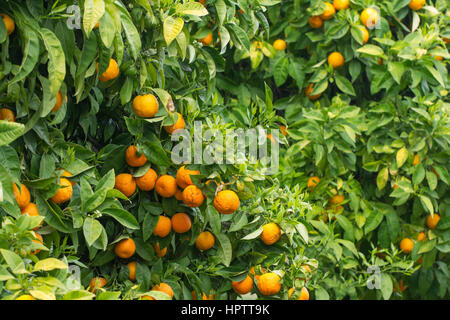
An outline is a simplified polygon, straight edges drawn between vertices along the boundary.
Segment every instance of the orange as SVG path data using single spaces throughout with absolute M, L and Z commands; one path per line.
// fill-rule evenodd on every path
M 309 99 L 309 100 L 313 101 L 319 99 L 321 95 L 321 93 L 320 93 L 316 95 L 311 95 L 311 94 L 313 91 L 313 82 L 312 84 L 311 82 L 305 90 L 305 94 Z
M 94 27 L 94 29 L 98 29 L 100 25 L 100 24 L 99 20 Z
M 168 284 L 164 283 L 160 283 L 159 285 L 155 285 L 152 289 L 152 290 L 157 291 L 163 292 L 167 294 L 172 298 L 173 298 L 174 294 L 172 289 Z
M 153 234 L 158 236 L 161 237 L 166 237 L 170 232 L 172 227 L 172 223 L 170 219 L 168 217 L 164 216 L 160 216 L 157 224 L 154 230 L 153 229 Z
M 176 180 L 175 178 L 171 176 L 166 174 L 161 176 L 157 179 L 155 189 L 156 187 L 156 192 L 161 196 L 167 198 L 169 198 L 175 195 L 177 188 Z
M 193 170 L 185 169 L 185 166 L 183 166 L 178 169 L 176 176 L 176 180 L 177 184 L 180 188 L 185 188 L 189 185 L 192 185 L 193 183 L 190 177 L 190 175 L 197 175 L 201 173 L 197 170 Z
M 259 280 L 257 280 L 257 286 L 262 295 L 267 295 L 265 296 L 277 294 L 280 291 L 281 287 L 280 278 L 277 274 L 273 273 L 267 273 L 260 276 Z
M 281 132 L 284 136 L 288 136 L 286 135 L 288 134 L 286 126 L 282 125 L 280 125 L 280 127 L 279 127 Z
M 63 178 L 60 178 L 60 187 L 61 187 L 51 199 L 54 203 L 59 204 L 65 203 L 66 202 L 70 200 L 72 196 L 73 190 L 71 182 L 67 179 Z
M 176 130 L 180 129 L 184 129 L 185 127 L 185 122 L 181 114 L 179 113 L 177 113 L 178 117 L 176 123 L 175 123 L 172 125 L 168 126 L 164 126 L 164 128 L 167 132 L 171 134 Z
M 427 217 L 426 221 L 426 225 L 431 229 L 435 229 L 440 219 L 440 217 L 439 215 L 435 213 L 433 216 L 429 215 Z
M 15 122 L 15 116 L 13 111 L 9 109 L 5 108 L 1 108 L 0 111 L 0 120 L 5 120 L 11 122 Z
M 61 177 L 71 177 L 72 175 L 73 174 L 67 171 L 64 171 L 61 175 Z M 76 183 L 72 181 L 71 181 L 68 179 L 70 182 L 73 187 Z
M 434 59 L 439 61 L 443 61 L 443 57 L 441 56 L 434 56 Z
M 240 202 L 239 198 L 235 192 L 231 190 L 224 190 L 217 193 L 217 194 L 214 199 L 213 204 L 215 208 L 219 213 L 224 214 L 231 214 L 236 211 L 239 207 L 240 206 Z
M 282 39 L 278 39 L 274 41 L 273 46 L 277 51 L 280 51 L 286 49 L 287 45 L 285 41 Z
M 160 258 L 164 257 L 167 251 L 167 247 L 162 249 L 161 251 L 160 246 L 158 242 L 153 246 L 153 247 L 158 257 Z
M 412 252 L 414 244 L 412 240 L 408 238 L 405 238 L 401 240 L 400 244 L 400 248 L 402 252 L 408 254 Z
M 307 187 L 311 189 L 312 189 L 320 182 L 320 178 L 316 176 L 313 176 L 309 178 L 307 182 Z
M 215 242 L 215 239 L 211 232 L 207 231 L 204 231 L 199 234 L 195 242 L 196 247 L 200 250 L 204 251 L 209 249 L 213 247 Z
M 116 176 L 115 181 L 115 189 L 119 190 L 121 192 L 126 196 L 129 197 L 135 193 L 136 189 L 136 182 L 132 175 L 127 173 L 123 173 Z
M 135 242 L 131 238 L 127 238 L 122 240 L 118 243 L 115 246 L 114 250 L 117 256 L 121 258 L 127 259 L 134 255 L 136 248 Z
M 342 203 L 345 199 L 344 195 L 339 195 L 337 194 L 333 196 L 329 201 L 331 205 L 338 205 Z
M 253 280 L 248 274 L 245 279 L 241 281 L 232 281 L 231 284 L 234 291 L 238 294 L 246 294 L 250 292 L 252 290 L 253 286 Z
M 302 287 L 301 291 L 300 296 L 297 300 L 309 300 L 309 292 L 306 287 Z
M 4 13 L 0 13 L 0 15 L 2 18 L 6 28 L 8 36 L 9 35 L 15 30 L 15 24 L 13 19 L 6 14 Z
M 334 68 L 338 68 L 344 65 L 344 58 L 341 53 L 334 51 L 336 52 L 332 52 L 328 57 L 328 63 Z
M 27 187 L 23 184 L 21 184 L 21 189 L 19 192 L 19 188 L 13 182 L 13 190 L 15 197 L 20 209 L 22 210 L 23 209 L 30 203 L 31 198 L 30 193 Z
M 172 226 L 173 230 L 177 233 L 184 233 L 190 230 L 191 228 L 191 220 L 189 216 L 185 213 L 177 213 L 172 216 L 171 221 Z
M 31 240 L 34 241 L 32 242 L 43 244 L 43 237 L 39 234 L 35 232 L 32 232 L 32 233 L 36 239 Z M 37 254 L 41 251 L 40 249 L 36 249 L 36 250 L 31 252 L 32 255 L 36 255 Z
M 268 223 L 263 226 L 263 230 L 260 236 L 261 240 L 267 245 L 271 245 L 278 241 L 280 239 L 281 235 L 281 230 L 279 226 L 275 223 L 271 222 L 272 223 Z
M 130 281 L 135 282 L 136 280 L 136 273 L 137 263 L 134 261 L 127 264 L 127 265 L 129 272 L 129 279 Z
M 357 26 L 357 27 L 363 34 L 363 44 L 367 43 L 367 42 L 369 39 L 369 33 L 367 29 L 363 26 Z
M 260 41 L 254 41 L 253 43 L 256 48 L 261 49 L 262 47 L 262 42 Z
M 257 275 L 255 271 L 255 267 L 252 267 L 249 272 L 251 274 L 258 280 L 260 277 L 260 275 Z M 266 273 L 265 272 L 265 269 L 261 267 L 260 269 L 262 274 Z
M 159 104 L 156 98 L 153 94 L 147 94 L 143 95 L 139 95 L 134 98 L 132 104 L 134 112 L 137 116 L 145 118 L 150 118 L 152 117 L 158 112 L 159 108 Z
M 107 281 L 105 278 L 101 277 L 96 277 L 92 278 L 89 285 L 88 290 L 95 294 L 96 294 L 99 288 L 103 288 L 106 285 Z
M 398 184 L 395 183 L 392 187 L 393 190 L 399 189 L 397 188 L 399 187 Z
M 361 14 L 360 19 L 364 26 L 370 28 L 368 29 L 372 29 L 378 22 L 380 17 L 378 11 L 373 8 L 365 8 Z
M 423 242 L 426 240 L 426 234 L 424 232 L 420 232 L 418 235 L 417 240 Z
M 183 201 L 183 203 L 190 207 L 197 207 L 201 206 L 204 200 L 204 196 L 201 189 L 194 185 L 190 185 L 186 187 L 182 193 Z
M 178 187 L 175 194 L 175 197 L 177 200 L 182 201 L 183 199 L 182 192 Z
M 54 112 L 58 111 L 63 104 L 63 97 L 61 91 L 58 91 L 56 98 L 56 102 L 52 110 Z M 66 103 L 67 101 L 67 97 L 65 97 Z
M 104 82 L 117 78 L 119 74 L 119 68 L 117 63 L 112 57 L 108 66 L 108 67 L 104 73 L 100 76 L 99 80 L 102 82 Z M 98 70 L 98 63 L 97 65 L 97 72 Z
M 311 27 L 316 29 L 322 27 L 323 23 L 323 21 L 320 16 L 310 16 L 312 17 L 308 18 L 308 22 Z
M 149 191 L 154 189 L 157 178 L 157 174 L 156 173 L 153 169 L 149 168 L 148 170 L 143 176 L 135 178 L 136 184 L 142 191 Z
M 29 295 L 22 295 L 17 298 L 14 300 L 36 300 L 33 296 Z
M 136 146 L 132 145 L 127 148 L 126 153 L 126 161 L 129 166 L 134 167 L 140 167 L 146 164 L 147 160 L 147 159 L 143 153 L 141 153 L 139 157 L 137 153 L 139 151 L 138 150 Z
M 411 0 L 409 4 L 408 3 L 409 8 L 415 11 L 420 10 L 424 5 L 426 1 L 427 0 Z
M 331 19 L 334 15 L 336 11 L 335 10 L 334 6 L 330 3 L 329 2 L 325 2 L 325 7 L 324 11 L 320 16 L 321 19 L 323 20 L 327 20 Z
M 139 299 L 142 300 L 156 300 L 154 298 L 148 295 L 144 295 Z
M 294 287 L 293 287 L 289 289 L 288 292 L 288 300 L 292 294 L 294 290 Z
M 213 39 L 213 37 L 212 32 L 209 32 L 208 35 L 201 39 L 198 40 L 202 43 L 202 44 L 206 46 L 210 45 Z
M 420 159 L 418 154 L 415 154 L 413 160 L 412 165 L 414 166 L 420 163 Z
M 349 7 L 350 1 L 348 0 L 334 0 L 333 3 L 334 8 L 337 10 L 347 9 Z
M 202 293 L 202 300 L 214 300 L 216 295 L 215 294 L 211 294 L 208 296 L 204 293 Z
M 21 214 L 27 214 L 30 216 L 40 216 L 38 209 L 36 204 L 30 202 L 26 207 L 21 210 Z M 39 226 L 35 228 L 32 230 L 36 230 L 39 229 Z M 42 221 L 40 225 L 44 224 L 43 223 Z

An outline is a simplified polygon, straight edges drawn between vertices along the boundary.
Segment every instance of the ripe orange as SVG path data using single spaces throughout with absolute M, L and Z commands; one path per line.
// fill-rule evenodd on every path
M 278 39 L 274 41 L 273 46 L 277 51 L 280 51 L 286 49 L 287 45 L 285 41 L 286 40 L 280 39 Z
M 409 4 L 408 3 L 409 8 L 415 11 L 420 10 L 424 5 L 426 1 L 427 0 L 411 0 Z
M 15 116 L 13 111 L 7 108 L 1 108 L 0 111 L 0 120 L 5 120 L 11 122 L 15 122 Z
M 232 281 L 231 284 L 234 291 L 238 294 L 246 294 L 250 292 L 252 290 L 253 286 L 253 280 L 248 274 L 245 279 L 241 281 Z
M 280 127 L 279 127 L 281 132 L 284 136 L 288 136 L 286 135 L 288 134 L 286 126 L 282 125 L 280 125 Z
M 328 57 L 328 62 L 334 69 L 337 68 L 338 68 L 344 65 L 344 58 L 341 53 L 340 53 L 336 51 L 334 52 L 332 52 Z
M 96 277 L 92 278 L 89 285 L 88 290 L 95 294 L 96 294 L 99 288 L 103 288 L 106 285 L 107 281 L 105 278 L 101 277 Z
M 316 176 L 313 176 L 309 178 L 307 182 L 307 187 L 311 189 L 312 189 L 320 182 L 320 178 Z
M 177 184 L 180 188 L 185 188 L 189 185 L 192 185 L 193 183 L 190 177 L 190 175 L 197 175 L 201 173 L 197 170 L 193 170 L 185 169 L 185 166 L 183 166 L 178 169 L 176 176 L 176 180 Z
M 163 292 L 167 294 L 172 298 L 173 298 L 174 294 L 172 289 L 168 284 L 164 283 L 160 283 L 159 285 L 155 285 L 152 289 L 152 290 L 157 291 Z
M 400 244 L 400 248 L 402 252 L 408 254 L 412 252 L 414 244 L 412 240 L 408 238 L 405 238 L 401 240 Z
M 19 188 L 13 182 L 13 190 L 15 197 L 20 209 L 22 210 L 23 209 L 30 203 L 31 198 L 30 193 L 27 187 L 23 184 L 21 184 L 21 189 L 19 192 Z
M 158 242 L 153 246 L 153 247 L 158 257 L 160 258 L 164 257 L 167 251 L 167 247 L 162 249 L 161 251 L 160 246 Z
M 142 152 L 140 156 L 137 155 L 138 150 L 136 146 L 132 145 L 127 148 L 126 153 L 126 161 L 129 166 L 134 167 L 140 167 L 144 165 L 147 161 L 147 159 L 143 153 Z
M 94 27 L 94 29 L 98 29 L 100 25 L 100 24 L 99 20 Z
M 309 292 L 306 287 L 302 287 L 300 295 L 298 299 L 296 300 L 309 300 Z
M 255 269 L 254 265 L 250 270 L 249 273 L 253 275 L 256 279 L 257 281 L 260 277 L 260 275 L 257 275 Z M 265 273 L 265 269 L 261 267 L 260 266 L 260 270 L 263 275 Z
M 344 195 L 339 195 L 337 194 L 333 196 L 329 201 L 331 205 L 338 205 L 342 203 L 345 199 Z
M 185 122 L 181 114 L 179 113 L 177 113 L 178 117 L 176 122 L 172 125 L 168 126 L 164 126 L 164 128 L 167 132 L 171 134 L 176 130 L 180 129 L 184 129 L 185 127 Z
M 58 111 L 60 109 L 63 104 L 63 97 L 61 91 L 58 91 L 56 98 L 56 102 L 52 110 L 54 112 Z M 65 98 L 65 99 L 67 103 L 67 95 Z
M 178 187 L 175 194 L 175 197 L 177 200 L 182 201 L 183 199 L 182 192 Z
M 334 0 L 333 3 L 334 8 L 337 10 L 347 9 L 349 7 L 350 1 L 348 0 Z
M 67 177 L 71 177 L 72 175 L 73 174 L 69 172 L 64 170 L 64 171 L 61 175 L 61 177 L 65 177 L 69 180 L 72 186 L 74 186 L 76 183 L 72 181 L 70 181 Z
M 171 176 L 166 174 L 161 176 L 157 179 L 155 189 L 156 187 L 156 192 L 161 196 L 167 198 L 173 197 L 175 195 L 177 188 L 176 180 L 175 178 Z
M 36 204 L 30 202 L 26 207 L 21 210 L 21 214 L 27 214 L 30 216 L 38 216 L 40 215 Z M 38 227 L 36 227 L 32 230 L 36 230 L 39 229 L 39 225 Z M 44 224 L 43 223 L 43 221 L 42 221 L 40 225 Z
M 118 243 L 115 246 L 114 250 L 117 256 L 121 258 L 127 259 L 134 255 L 136 248 L 135 242 L 131 238 L 127 238 L 122 240 Z
M 168 217 L 164 216 L 160 216 L 157 224 L 154 230 L 153 229 L 153 234 L 158 236 L 161 237 L 166 237 L 170 232 L 172 227 L 172 223 L 170 219 Z
M 420 232 L 418 235 L 417 240 L 423 242 L 426 240 L 426 234 L 424 232 Z
M 106 70 L 100 77 L 99 80 L 102 82 L 104 82 L 117 78 L 119 74 L 119 68 L 117 62 L 112 58 L 111 58 L 107 69 Z M 98 63 L 97 65 L 97 72 L 98 70 Z
M 434 59 L 439 61 L 443 61 L 443 57 L 441 56 L 434 56 Z
M 8 36 L 9 35 L 15 30 L 15 24 L 13 19 L 6 14 L 4 13 L 0 13 L 0 15 L 2 18 L 6 28 Z
M 135 282 L 136 280 L 136 273 L 137 263 L 134 261 L 127 264 L 127 265 L 129 272 L 129 277 L 128 277 L 130 281 Z
M 262 294 L 267 296 L 276 294 L 280 291 L 281 287 L 280 278 L 277 274 L 273 273 L 267 273 L 260 276 L 259 280 L 257 280 L 257 285 L 258 289 L 261 293 Z
M 33 239 L 32 242 L 43 244 L 43 237 L 39 234 L 35 232 L 32 232 L 32 233 L 36 239 Z M 38 254 L 41 250 L 40 249 L 36 249 L 36 250 L 31 252 L 30 254 L 34 255 Z
M 30 295 L 22 295 L 15 299 L 16 300 L 35 300 L 37 299 Z
M 199 234 L 195 242 L 196 247 L 200 250 L 203 251 L 208 250 L 214 246 L 215 240 L 215 239 L 211 232 L 207 231 L 204 231 Z
M 313 101 L 319 99 L 321 95 L 321 93 L 320 93 L 316 95 L 311 95 L 311 94 L 313 91 L 313 82 L 312 84 L 311 82 L 305 90 L 305 94 L 309 99 L 309 100 Z
M 190 207 L 197 207 L 201 206 L 204 200 L 204 196 L 201 189 L 194 185 L 190 185 L 186 187 L 182 193 L 183 201 L 183 203 Z
M 325 2 L 325 7 L 324 11 L 320 16 L 321 19 L 323 20 L 327 20 L 331 19 L 334 15 L 336 11 L 335 10 L 334 6 L 330 3 L 329 2 Z
M 426 225 L 431 229 L 435 229 L 440 219 L 440 217 L 439 215 L 435 213 L 433 216 L 429 215 L 427 217 L 426 221 Z
M 262 42 L 260 41 L 254 41 L 253 43 L 256 48 L 261 49 L 262 47 Z
M 171 221 L 172 226 L 173 230 L 177 233 L 184 233 L 190 230 L 192 225 L 190 217 L 185 213 L 177 213 L 172 216 Z
M 213 204 L 215 208 L 219 213 L 224 214 L 231 214 L 236 211 L 239 207 L 240 206 L 240 202 L 239 198 L 235 192 L 231 190 L 224 190 L 217 193 L 217 194 L 214 199 Z
M 159 108 L 159 104 L 156 98 L 153 94 L 147 94 L 143 95 L 139 95 L 134 98 L 132 104 L 134 112 L 137 116 L 145 118 L 150 118 L 152 117 L 158 112 Z
M 202 300 L 214 300 L 216 295 L 215 294 L 211 294 L 208 296 L 204 293 L 202 293 Z
M 357 27 L 363 34 L 363 44 L 367 43 L 367 42 L 369 39 L 369 33 L 367 29 L 363 26 L 359 26 Z
M 317 29 L 323 26 L 323 21 L 320 16 L 310 16 L 312 17 L 308 18 L 308 22 L 311 27 Z
M 154 189 L 156 182 L 157 178 L 157 174 L 156 173 L 153 169 L 149 168 L 148 170 L 143 176 L 135 178 L 136 183 L 139 188 L 143 191 L 149 191 Z
M 65 203 L 66 202 L 70 200 L 72 196 L 73 190 L 71 182 L 67 179 L 63 178 L 60 178 L 60 185 L 61 187 L 51 199 L 54 203 L 59 204 Z
M 115 189 L 119 190 L 121 192 L 126 196 L 129 197 L 135 193 L 136 189 L 136 182 L 132 175 L 127 173 L 123 173 L 116 176 L 115 181 Z
M 413 160 L 412 165 L 414 166 L 420 163 L 420 158 L 418 154 L 415 154 Z
M 365 26 L 370 29 L 372 29 L 378 22 L 380 17 L 378 11 L 373 8 L 365 8 L 361 14 L 360 19 L 364 26 Z
M 268 223 L 263 226 L 263 230 L 260 236 L 261 240 L 267 245 L 271 245 L 278 241 L 280 239 L 281 235 L 281 230 L 279 226 L 275 223 L 271 222 L 272 223 Z
M 201 39 L 198 40 L 203 44 L 203 45 L 208 46 L 210 45 L 213 39 L 213 35 L 212 32 L 209 32 L 208 35 Z

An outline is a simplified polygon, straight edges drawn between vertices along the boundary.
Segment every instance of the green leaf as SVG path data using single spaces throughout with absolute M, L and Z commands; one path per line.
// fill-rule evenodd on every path
M 203 16 L 208 14 L 207 10 L 200 2 L 196 2 L 192 1 L 193 2 L 187 2 L 183 4 L 178 4 L 176 8 L 177 13 L 182 15 L 186 15 Z
M 382 295 L 384 300 L 388 300 L 391 296 L 393 291 L 393 283 L 391 278 L 389 274 L 383 273 L 381 273 L 381 289 Z
M 125 210 L 117 208 L 107 208 L 102 210 L 102 214 L 105 214 L 110 216 L 117 220 L 120 223 L 127 228 L 132 229 L 139 229 L 139 225 L 136 219 L 132 214 Z
M 117 5 L 118 10 L 119 8 L 123 30 L 128 41 L 127 45 L 128 45 L 131 51 L 131 54 L 134 60 L 136 60 L 140 54 L 142 45 L 140 34 L 133 23 L 132 19 L 126 8 L 121 5 Z M 116 1 L 115 4 L 119 4 Z
M 71 291 L 65 294 L 62 299 L 65 300 L 92 300 L 95 296 L 95 294 L 85 290 L 73 290 L 75 291 Z
M 164 21 L 163 28 L 164 38 L 168 46 L 174 39 L 175 39 L 182 30 L 184 25 L 184 21 L 181 17 L 175 18 L 171 17 L 173 16 L 167 16 Z
M 397 167 L 400 168 L 404 164 L 408 157 L 408 150 L 405 146 L 397 151 L 396 157 Z
M 218 240 L 219 244 L 219 250 L 220 254 L 218 255 L 222 257 L 222 263 L 226 266 L 228 267 L 230 265 L 232 257 L 232 248 L 231 243 L 229 239 L 226 235 L 220 233 L 215 235 Z
M 83 228 L 83 233 L 86 240 L 88 246 L 92 246 L 92 245 L 100 236 L 102 232 L 103 228 L 103 227 L 99 221 L 95 219 L 90 217 L 86 217 L 84 221 Z
M 374 56 L 381 56 L 384 54 L 383 49 L 375 45 L 369 44 L 367 44 L 362 47 L 356 50 L 357 52 L 362 53 L 363 53 Z
M 376 179 L 378 189 L 381 190 L 385 187 L 388 180 L 389 174 L 388 168 L 384 167 L 386 168 L 381 169 L 378 174 L 377 177 L 377 181 Z
M 388 70 L 391 74 L 395 81 L 399 84 L 400 84 L 402 76 L 405 71 L 405 67 L 404 63 L 400 62 L 389 62 L 388 65 Z
M 432 214 L 434 213 L 433 205 L 431 201 L 428 197 L 423 195 L 419 195 L 420 200 L 424 208 L 424 209 L 428 210 L 429 213 Z
M 50 271 L 56 269 L 67 269 L 68 265 L 64 262 L 55 258 L 46 258 L 48 259 L 41 260 L 36 263 L 34 267 L 35 272 L 36 271 Z
M 40 50 L 39 42 L 39 38 L 37 37 L 36 33 L 29 29 L 24 33 L 25 42 L 25 46 L 23 52 L 23 58 L 22 63 L 17 73 L 13 79 L 9 83 L 9 85 L 20 81 L 24 79 L 32 72 L 38 61 Z
M 260 235 L 263 231 L 263 227 L 262 226 L 260 227 L 256 230 L 252 232 L 249 234 L 248 234 L 242 238 L 240 239 L 243 240 L 251 240 L 256 238 L 260 236 Z
M 88 38 L 90 33 L 105 12 L 105 4 L 104 0 L 85 0 L 84 5 L 83 24 L 84 30 Z
M 8 266 L 14 274 L 23 274 L 30 273 L 25 269 L 25 265 L 20 256 L 13 252 L 9 250 L 4 249 L 0 249 L 0 252 L 5 260 Z
M 356 94 L 353 87 L 352 83 L 346 78 L 338 74 L 335 74 L 335 78 L 337 87 L 343 92 L 348 94 L 351 95 L 355 96 Z

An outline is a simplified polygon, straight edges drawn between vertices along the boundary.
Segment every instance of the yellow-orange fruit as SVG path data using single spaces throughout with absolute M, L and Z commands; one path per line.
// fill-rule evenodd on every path
M 309 83 L 308 87 L 305 90 L 305 94 L 309 99 L 309 100 L 313 101 L 319 99 L 321 95 L 321 93 L 320 93 L 316 95 L 311 95 L 314 89 L 313 88 L 313 83 Z
M 58 91 L 56 98 L 56 102 L 52 110 L 54 112 L 58 111 L 60 109 L 63 104 L 63 97 L 61 91 Z M 65 97 L 66 103 L 67 101 L 67 97 Z
M 348 0 L 334 0 L 333 3 L 333 5 L 336 10 L 340 10 L 347 9 L 349 7 L 350 1 Z
M 271 223 L 266 224 L 263 226 L 263 230 L 260 236 L 261 240 L 267 245 L 271 245 L 278 241 L 280 239 L 281 235 L 281 230 L 279 226 L 275 223 L 271 222 Z
M 252 290 L 253 286 L 253 280 L 248 274 L 245 279 L 241 281 L 232 281 L 231 284 L 234 291 L 238 294 L 246 294 L 250 292 Z
M 153 94 L 147 94 L 143 95 L 139 95 L 134 98 L 132 104 L 134 112 L 137 116 L 145 118 L 150 118 L 154 116 L 158 112 L 159 108 L 159 104 L 156 98 Z
M 0 111 L 0 120 L 5 120 L 11 122 L 15 122 L 15 116 L 13 111 L 7 108 L 1 108 Z
M 14 195 L 19 206 L 19 207 L 21 210 L 25 208 L 30 202 L 31 198 L 30 193 L 27 187 L 23 184 L 21 184 L 21 189 L 19 192 L 19 188 L 13 182 L 13 189 Z
M 1 16 L 6 28 L 7 34 L 10 35 L 15 29 L 15 25 L 14 21 L 11 17 L 4 13 L 0 13 L 0 17 Z
M 219 213 L 224 214 L 231 214 L 236 211 L 239 207 L 240 206 L 240 202 L 239 198 L 235 192 L 231 190 L 224 190 L 219 192 L 218 192 L 214 199 L 213 204 L 215 208 Z
M 427 217 L 426 221 L 426 225 L 431 229 L 435 229 L 440 219 L 440 217 L 439 215 L 435 213 L 433 216 L 429 215 Z
M 339 195 L 337 194 L 333 196 L 329 201 L 331 205 L 338 205 L 342 203 L 345 199 L 344 195 Z
M 334 52 L 332 52 L 328 57 L 328 62 L 334 69 L 337 68 L 338 68 L 344 65 L 344 58 L 341 53 L 340 53 L 336 51 Z
M 156 173 L 153 169 L 149 168 L 148 170 L 143 176 L 135 178 L 136 183 L 140 190 L 145 191 L 149 191 L 154 189 L 156 182 L 157 178 L 157 174 Z
M 254 265 L 250 270 L 249 273 L 253 275 L 256 280 L 258 280 L 260 276 L 261 275 L 257 275 L 255 269 Z M 265 269 L 261 267 L 260 266 L 260 270 L 263 275 L 265 273 Z
M 267 296 L 276 294 L 280 291 L 281 287 L 280 278 L 277 274 L 273 273 L 266 273 L 262 275 L 261 275 L 259 279 L 258 281 L 257 279 L 257 285 L 258 289 L 261 293 L 262 294 Z
M 60 178 L 60 185 L 61 187 L 51 199 L 54 203 L 59 204 L 65 203 L 66 202 L 70 200 L 72 196 L 73 190 L 71 182 L 67 179 L 63 178 Z
M 408 254 L 412 252 L 414 244 L 412 240 L 408 238 L 405 238 L 401 240 L 400 244 L 400 248 L 402 252 Z
M 21 210 L 21 214 L 26 214 L 30 216 L 40 216 L 38 209 L 36 204 L 30 202 L 26 207 Z M 39 229 L 39 225 L 38 227 L 36 227 L 32 230 L 36 230 Z M 40 224 L 40 227 L 43 223 L 43 220 Z
M 409 8 L 415 11 L 420 10 L 424 5 L 426 1 L 427 0 L 411 0 L 409 4 L 408 3 Z
M 195 244 L 198 249 L 203 251 L 208 250 L 214 246 L 215 240 L 215 239 L 211 232 L 207 231 L 204 231 L 199 234 L 195 242 Z
M 360 19 L 364 26 L 370 29 L 372 29 L 378 22 L 380 17 L 378 11 L 373 8 L 367 8 L 365 9 L 364 9 L 360 16 Z
M 417 240 L 423 242 L 426 240 L 426 234 L 424 232 L 420 232 L 418 235 Z
M 199 39 L 199 40 L 202 44 L 206 46 L 210 45 L 213 39 L 213 35 L 212 32 L 209 32 L 208 35 L 207 35 L 203 38 Z
M 317 29 L 323 26 L 323 21 L 320 16 L 312 16 L 308 18 L 308 22 L 311 27 L 315 29 Z
M 129 272 L 129 277 L 128 277 L 130 281 L 135 282 L 136 280 L 136 273 L 137 263 L 134 261 L 127 264 L 127 265 Z
M 278 39 L 274 41 L 273 46 L 277 51 L 280 51 L 286 49 L 287 45 L 285 41 L 286 40 L 280 39 Z
M 316 176 L 311 176 L 313 177 L 308 178 L 307 185 L 308 188 L 312 189 L 320 182 L 320 178 Z
M 92 278 L 89 285 L 88 290 L 93 293 L 96 294 L 99 288 L 103 288 L 105 286 L 107 282 L 105 278 L 101 277 L 96 277 Z
M 187 187 L 188 185 L 192 185 L 193 183 L 190 177 L 192 175 L 197 175 L 201 173 L 197 170 L 193 170 L 185 169 L 185 166 L 183 166 L 178 169 L 176 176 L 176 181 L 178 186 L 183 189 Z
M 153 234 L 154 234 L 160 237 L 165 237 L 170 233 L 172 226 L 171 220 L 168 217 L 164 216 L 160 216 L 157 224 L 154 230 L 153 229 Z
M 70 182 L 73 187 L 76 183 L 72 181 L 71 181 L 66 177 L 71 177 L 72 175 L 73 174 L 65 170 L 64 171 L 61 175 L 61 177 L 63 177 L 67 178 Z
M 183 199 L 183 195 L 182 192 L 178 187 L 175 194 L 175 198 L 180 201 L 184 200 Z
M 204 196 L 201 189 L 194 185 L 190 185 L 186 187 L 182 193 L 183 201 L 183 203 L 190 207 L 197 207 L 201 206 L 204 200 Z
M 134 167 L 140 167 L 146 164 L 147 160 L 147 159 L 143 153 L 142 152 L 140 156 L 137 155 L 138 150 L 136 146 L 132 145 L 127 148 L 125 158 L 126 156 L 126 161 L 129 166 Z
M 117 256 L 121 258 L 127 259 L 134 255 L 136 248 L 135 242 L 131 238 L 127 238 L 122 240 L 118 243 L 115 246 L 114 250 Z
M 190 230 L 192 224 L 191 221 L 190 217 L 185 213 L 177 213 L 172 216 L 171 220 L 172 228 L 176 233 L 184 233 Z
M 136 182 L 132 175 L 127 173 L 123 173 L 116 176 L 115 181 L 115 189 L 119 190 L 121 192 L 126 196 L 129 197 L 135 193 L 136 189 Z
M 184 129 L 185 127 L 185 122 L 181 114 L 179 113 L 177 113 L 178 117 L 176 122 L 172 125 L 168 126 L 164 126 L 165 131 L 171 134 L 176 130 L 180 129 Z
M 15 299 L 16 300 L 35 300 L 37 299 L 30 295 L 22 295 Z
M 367 29 L 363 26 L 359 26 L 357 27 L 363 34 L 363 44 L 367 43 L 367 42 L 369 39 L 369 33 Z
M 325 2 L 325 8 L 324 12 L 320 15 L 320 18 L 323 20 L 327 20 L 331 19 L 334 15 L 336 11 L 335 10 L 334 6 L 330 3 L 329 2 Z
M 414 166 L 420 163 L 420 158 L 418 154 L 415 154 L 413 160 L 412 165 Z
M 301 296 L 297 299 L 300 300 L 309 300 L 309 292 L 306 287 L 302 287 L 300 295 Z
M 162 249 L 160 249 L 160 246 L 158 242 L 153 246 L 153 247 L 158 257 L 161 258 L 165 256 L 167 251 L 167 247 Z
M 167 198 L 172 197 L 175 195 L 177 188 L 176 180 L 175 178 L 171 176 L 166 174 L 159 177 L 156 182 L 155 188 L 157 193 L 161 196 Z
M 282 125 L 280 125 L 280 127 L 279 127 L 281 132 L 284 136 L 288 136 L 286 135 L 288 134 L 286 126 Z
M 168 284 L 164 283 L 160 283 L 159 285 L 155 285 L 152 289 L 152 290 L 157 291 L 163 292 L 167 294 L 172 298 L 173 298 L 174 294 L 172 289 Z
M 117 62 L 112 58 L 111 58 L 107 69 L 106 70 L 100 77 L 99 79 L 101 82 L 105 82 L 117 78 L 119 74 L 119 68 Z M 97 71 L 98 69 L 98 63 L 97 65 Z

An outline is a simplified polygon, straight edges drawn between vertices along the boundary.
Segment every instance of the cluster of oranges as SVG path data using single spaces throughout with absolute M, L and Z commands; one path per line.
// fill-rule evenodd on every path
M 403 253 L 408 254 L 412 252 L 413 251 L 414 243 L 412 239 L 410 238 L 405 238 L 401 240 L 400 245 L 400 249 Z M 434 215 L 428 215 L 426 219 L 426 225 L 429 229 L 434 230 L 440 220 L 440 215 L 436 213 L 432 214 Z M 424 232 L 420 232 L 417 237 L 417 241 L 424 242 L 427 238 L 426 234 Z

